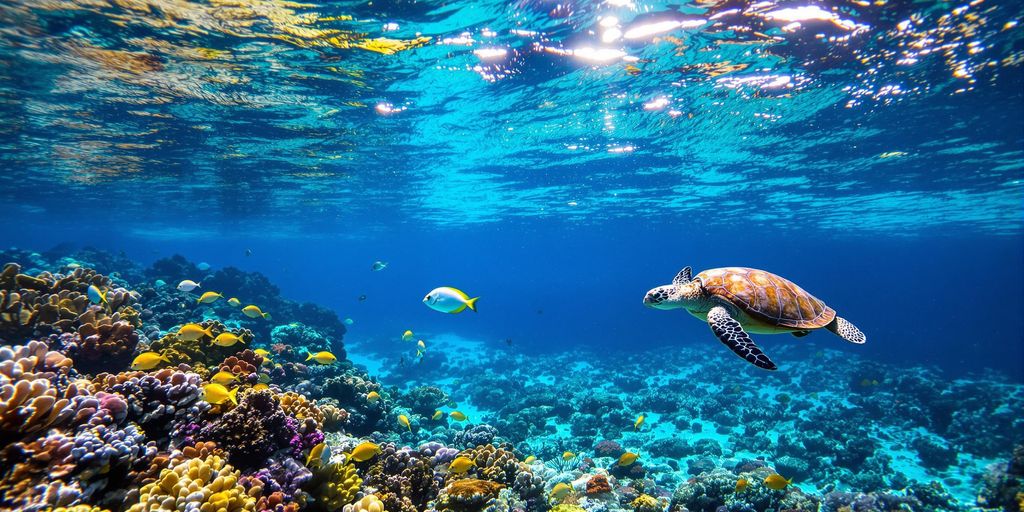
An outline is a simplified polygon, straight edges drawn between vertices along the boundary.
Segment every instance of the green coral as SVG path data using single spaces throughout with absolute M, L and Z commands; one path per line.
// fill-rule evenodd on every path
M 362 480 L 358 474 L 354 465 L 350 463 L 343 464 L 333 463 L 322 468 L 314 473 L 313 492 L 318 510 L 339 510 L 345 505 L 352 503 L 355 499 L 362 485 Z

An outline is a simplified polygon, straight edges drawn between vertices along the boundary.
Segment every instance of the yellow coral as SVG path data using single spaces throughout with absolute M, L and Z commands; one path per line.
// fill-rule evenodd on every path
M 384 505 L 378 497 L 372 493 L 354 503 L 347 505 L 343 508 L 343 512 L 386 512 L 384 509 Z
M 129 512 L 141 512 L 154 510 L 175 509 L 197 510 L 201 512 L 231 512 L 255 510 L 256 498 L 246 494 L 244 487 L 238 484 L 240 472 L 236 470 L 217 455 L 210 455 L 203 459 L 196 458 L 184 460 L 169 468 L 162 471 L 158 480 L 141 488 L 139 502 L 129 508 Z
M 641 494 L 629 504 L 636 512 L 651 512 L 664 510 L 668 504 L 647 494 Z
M 585 512 L 585 509 L 577 505 L 563 504 L 558 505 L 550 509 L 550 512 Z
M 316 423 L 318 429 L 323 427 L 325 416 L 315 403 L 307 400 L 303 395 L 292 392 L 287 392 L 279 396 L 281 408 L 289 415 L 301 420 L 309 418 L 313 419 Z
M 69 507 L 59 507 L 55 508 L 50 512 L 109 512 L 111 510 L 89 505 L 76 505 Z
M 316 482 L 314 494 L 319 502 L 328 510 L 336 510 L 347 504 L 352 503 L 360 489 L 362 481 L 352 464 L 341 464 L 335 463 L 326 466 L 315 474 Z

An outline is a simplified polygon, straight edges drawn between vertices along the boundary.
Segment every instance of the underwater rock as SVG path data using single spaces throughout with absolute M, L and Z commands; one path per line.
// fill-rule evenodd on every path
M 912 444 L 920 460 L 925 467 L 936 470 L 941 471 L 958 462 L 957 451 L 942 441 L 933 437 L 927 436 L 920 436 L 915 439 Z

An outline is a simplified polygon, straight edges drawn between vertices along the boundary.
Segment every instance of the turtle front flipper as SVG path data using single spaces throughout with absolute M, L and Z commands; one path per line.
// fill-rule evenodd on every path
M 757 367 L 767 370 L 776 370 L 777 367 L 760 349 L 743 329 L 741 324 L 731 316 L 723 306 L 716 306 L 709 311 L 707 317 L 708 324 L 718 339 L 737 355 Z
M 866 342 L 866 336 L 858 328 L 848 321 L 838 316 L 836 316 L 831 323 L 826 326 L 826 328 L 840 337 L 849 342 L 857 344 L 862 344 Z

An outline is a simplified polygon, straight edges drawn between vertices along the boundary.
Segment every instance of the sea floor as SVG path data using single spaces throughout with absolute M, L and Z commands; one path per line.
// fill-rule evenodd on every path
M 912 482 L 939 482 L 963 506 L 973 505 L 989 465 L 1004 464 L 1013 445 L 1021 439 L 1024 387 L 994 375 L 948 381 L 938 369 L 878 364 L 851 353 L 806 343 L 771 347 L 781 370 L 769 374 L 744 364 L 712 340 L 679 347 L 648 350 L 601 352 L 574 350 L 561 353 L 527 354 L 503 342 L 466 339 L 454 333 L 425 334 L 430 350 L 416 363 L 414 344 L 395 340 L 349 341 L 351 360 L 379 377 L 382 383 L 407 389 L 425 385 L 441 387 L 473 422 L 497 426 L 498 434 L 525 452 L 553 457 L 566 451 L 594 458 L 596 444 L 609 439 L 640 455 L 649 476 L 669 490 L 696 474 L 714 467 L 732 469 L 752 459 L 764 459 L 806 492 L 899 490 Z M 638 429 L 633 426 L 640 414 L 646 419 Z M 431 431 L 417 431 L 426 442 Z

